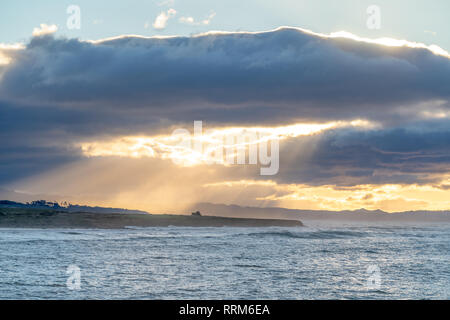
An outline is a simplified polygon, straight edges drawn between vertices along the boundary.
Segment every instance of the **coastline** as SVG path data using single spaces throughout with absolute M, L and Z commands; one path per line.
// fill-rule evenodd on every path
M 81 228 L 104 229 L 121 229 L 127 227 L 167 227 L 171 226 L 190 227 L 299 227 L 304 226 L 302 222 L 298 220 L 264 219 L 244 218 L 238 218 L 207 216 L 174 215 L 164 214 L 152 214 L 110 213 L 74 212 L 64 212 L 52 210 L 30 209 L 8 209 L 2 208 L 0 211 L 0 228 Z

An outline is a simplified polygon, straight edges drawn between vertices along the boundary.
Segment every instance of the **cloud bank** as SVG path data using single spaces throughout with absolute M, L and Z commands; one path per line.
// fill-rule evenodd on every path
M 434 54 L 428 50 L 403 47 L 389 47 L 340 38 L 323 38 L 293 29 L 281 29 L 271 32 L 251 34 L 246 33 L 210 34 L 192 37 L 150 38 L 125 37 L 93 43 L 47 37 L 35 37 L 5 73 L 1 86 L 1 96 L 14 100 L 85 105 L 96 105 L 102 108 L 144 109 L 175 120 L 185 120 L 187 114 L 203 114 L 211 120 L 224 119 L 230 121 L 257 122 L 269 117 L 277 121 L 297 119 L 321 119 L 358 117 L 383 118 L 398 114 L 406 107 L 419 108 L 420 103 L 439 105 L 448 110 L 450 70 L 449 59 Z
M 48 34 L 36 36 L 24 47 L 13 50 L 0 45 L 0 55 L 4 62 L 0 66 L 0 184 L 21 186 L 19 182 L 51 171 L 86 159 L 79 142 L 112 140 L 125 136 L 150 136 L 169 134 L 176 127 L 191 127 L 193 120 L 203 120 L 209 127 L 258 126 L 272 128 L 299 123 L 364 120 L 378 125 L 370 128 L 337 128 L 309 136 L 292 137 L 281 144 L 280 173 L 272 179 L 279 184 L 331 185 L 345 187 L 370 184 L 432 185 L 445 190 L 447 183 L 450 161 L 450 60 L 439 49 L 386 41 L 392 46 L 353 37 L 319 35 L 292 28 L 282 28 L 270 32 L 252 33 L 225 33 L 215 32 L 188 37 L 153 37 L 125 36 L 97 41 L 56 38 Z M 252 168 L 231 168 L 215 167 L 218 180 L 228 175 L 241 179 L 261 179 Z M 202 171 L 197 168 L 192 168 L 197 174 Z M 148 167 L 150 177 L 154 170 Z

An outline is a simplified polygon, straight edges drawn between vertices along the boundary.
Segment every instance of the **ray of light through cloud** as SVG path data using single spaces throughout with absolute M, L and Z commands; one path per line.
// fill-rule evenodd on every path
M 88 157 L 113 156 L 137 158 L 144 157 L 156 157 L 164 159 L 177 159 L 179 163 L 186 166 L 197 165 L 211 161 L 212 153 L 218 149 L 231 150 L 242 148 L 247 149 L 259 144 L 274 140 L 279 141 L 288 138 L 293 138 L 316 134 L 328 130 L 336 128 L 354 127 L 367 128 L 374 128 L 378 125 L 365 120 L 359 119 L 347 122 L 343 121 L 320 124 L 297 124 L 270 128 L 266 127 L 244 127 L 218 128 L 210 129 L 203 133 L 187 137 L 194 145 L 197 141 L 207 145 L 200 154 L 190 147 L 183 146 L 183 140 L 187 138 L 182 135 L 172 134 L 172 135 L 149 137 L 139 136 L 135 137 L 131 136 L 120 137 L 109 141 L 105 141 L 83 142 L 79 144 L 84 155 Z M 244 141 L 240 144 L 235 141 L 227 143 L 226 136 L 237 137 L 244 136 L 248 134 L 254 134 L 257 138 L 251 141 Z M 226 165 L 226 161 L 220 161 L 220 163 Z

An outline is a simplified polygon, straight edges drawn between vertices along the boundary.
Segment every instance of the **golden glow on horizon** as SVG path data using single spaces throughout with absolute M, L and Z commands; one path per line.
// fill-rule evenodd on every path
M 422 210 L 450 210 L 450 189 L 429 185 L 417 185 L 389 184 L 379 185 L 369 184 L 344 187 L 339 187 L 332 185 L 313 186 L 301 184 L 279 184 L 273 181 L 241 180 L 204 184 L 205 189 L 220 190 L 224 193 L 224 189 L 233 190 L 237 193 L 256 188 L 271 190 L 268 195 L 255 198 L 264 207 L 276 206 L 293 209 L 326 210 L 356 210 L 362 208 L 373 210 L 380 209 L 387 212 L 392 212 Z
M 354 184 L 350 186 L 337 186 L 333 184 L 315 186 L 297 183 L 281 183 L 274 180 L 256 180 L 250 175 L 242 179 L 238 171 L 234 173 L 216 166 L 198 166 L 187 168 L 169 165 L 163 160 L 144 158 L 122 158 L 106 157 L 93 160 L 85 160 L 70 164 L 22 181 L 10 187 L 28 194 L 27 200 L 33 195 L 35 199 L 42 198 L 45 194 L 47 199 L 55 201 L 68 201 L 74 203 L 144 210 L 153 213 L 184 213 L 196 203 L 203 202 L 230 204 L 254 207 L 281 207 L 293 209 L 318 210 L 353 210 L 364 208 L 371 210 L 381 209 L 387 212 L 426 210 L 450 210 L 450 174 L 438 174 L 439 182 L 424 185 L 410 184 Z

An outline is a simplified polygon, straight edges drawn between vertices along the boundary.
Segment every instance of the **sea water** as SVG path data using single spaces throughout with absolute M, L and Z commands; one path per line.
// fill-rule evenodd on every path
M 157 228 L 128 228 L 119 230 L 39 229 L 0 229 L 0 299 L 450 299 L 450 225 L 335 225 L 311 223 L 302 228 L 193 228 L 179 227 Z

